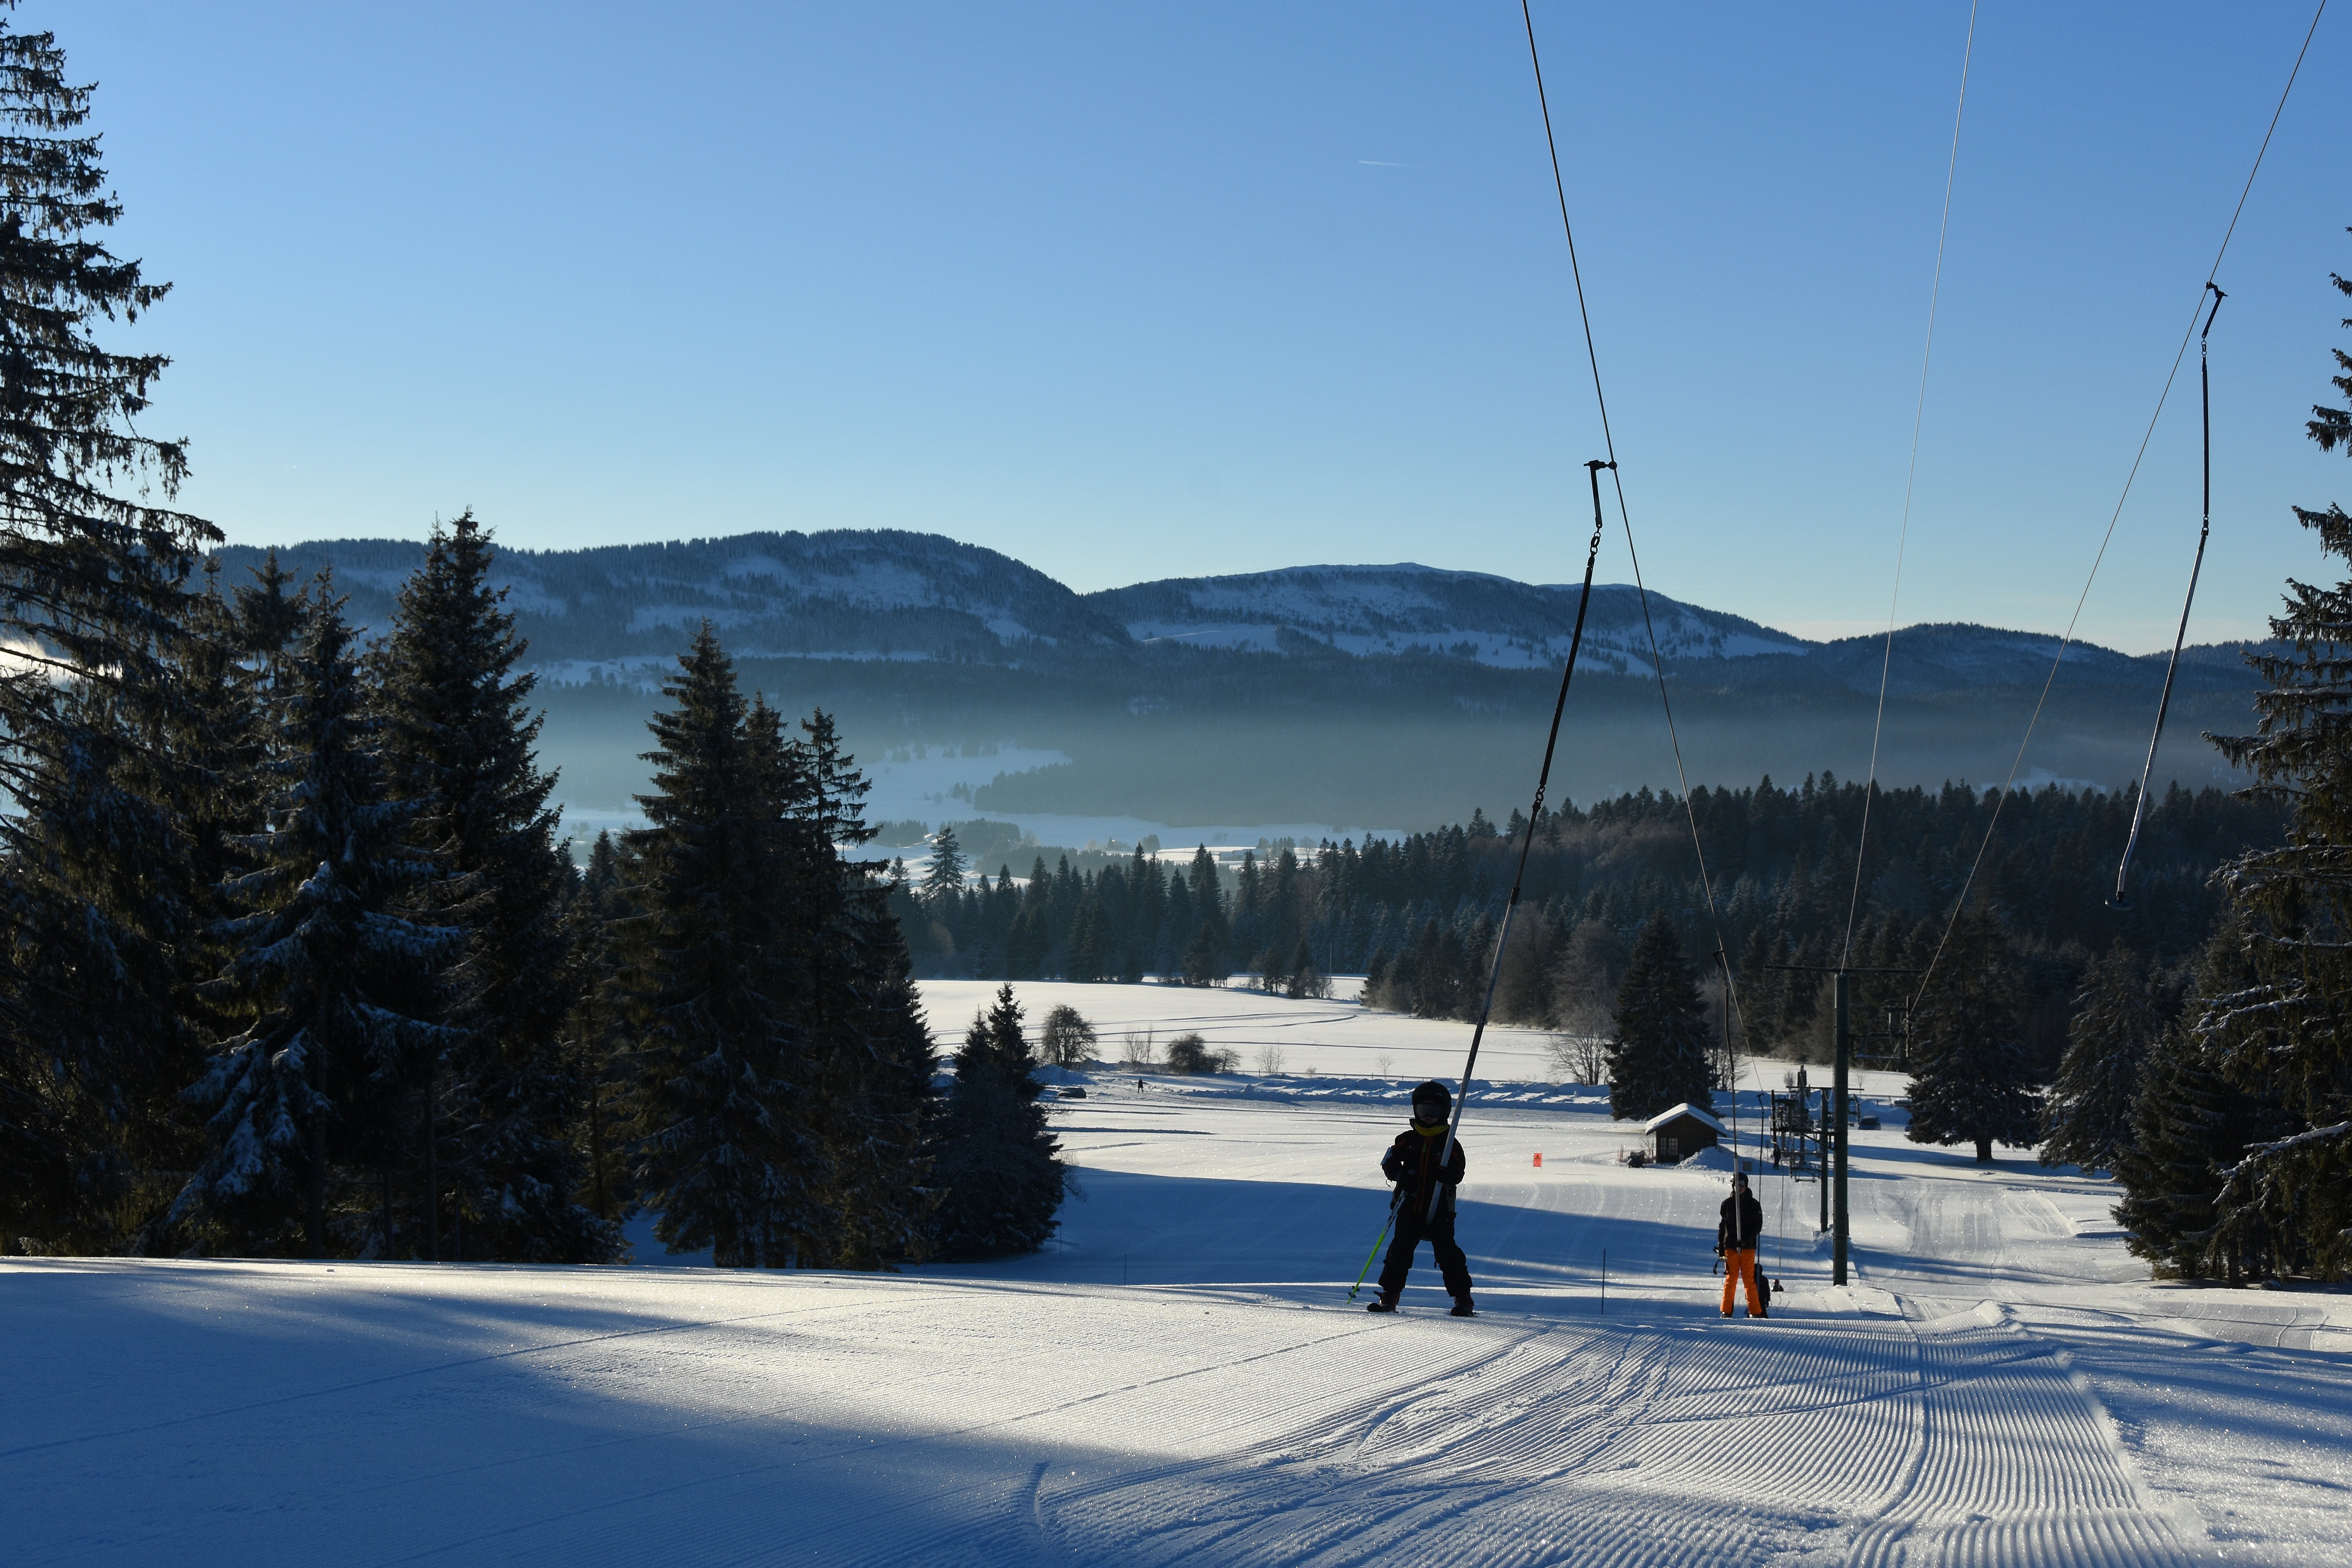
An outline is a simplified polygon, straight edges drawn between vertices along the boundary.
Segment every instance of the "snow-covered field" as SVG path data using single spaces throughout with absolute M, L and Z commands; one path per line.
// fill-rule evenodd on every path
M 1400 1317 L 1370 1317 L 1344 1299 L 1385 1212 L 1375 1158 L 1400 1123 L 1391 1080 L 1338 1073 L 1190 1081 L 1103 1073 L 1052 1114 L 1084 1184 L 1056 1246 L 1028 1258 L 877 1277 L 723 1274 L 699 1269 L 10 1259 L 0 1265 L 0 1461 L 9 1563 L 2352 1563 L 2352 1296 L 2150 1285 L 2113 1231 L 2107 1185 L 2009 1156 L 1990 1172 L 1887 1131 L 1855 1135 L 1855 1285 L 1833 1289 L 1810 1224 L 1818 1188 L 1766 1177 L 1767 1269 L 1786 1285 L 1769 1322 L 1718 1318 L 1709 1248 L 1720 1173 L 1622 1167 L 1601 1090 L 1503 1083 L 1464 1123 L 1470 1169 L 1461 1222 L 1483 1315 L 1451 1320 L 1424 1255 Z M 943 1034 L 961 1017 L 932 990 Z

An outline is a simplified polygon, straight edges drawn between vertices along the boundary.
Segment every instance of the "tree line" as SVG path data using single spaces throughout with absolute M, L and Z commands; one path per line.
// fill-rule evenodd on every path
M 887 890 L 858 859 L 866 783 L 823 711 L 793 725 L 760 693 L 748 696 L 708 625 L 662 689 L 643 828 L 600 840 L 583 875 L 559 841 L 516 618 L 491 583 L 491 542 L 470 511 L 437 527 L 386 628 L 364 640 L 327 574 L 298 586 L 270 556 L 243 582 L 222 582 L 213 524 L 166 506 L 186 471 L 185 446 L 137 433 L 162 357 L 111 353 L 95 337 L 102 321 L 136 319 L 166 291 L 101 243 L 119 212 L 52 36 L 0 35 L 0 1245 L 12 1251 L 598 1261 L 623 1255 L 622 1222 L 650 1209 L 659 1241 L 735 1266 L 861 1268 L 1037 1246 L 1064 1187 L 1019 1010 L 1007 994 L 966 1040 L 947 1093 Z
M 1437 1018 L 1475 1014 L 1527 820 L 1516 812 L 1499 827 L 1479 811 L 1468 822 L 1402 837 L 1245 852 L 1238 868 L 1221 866 L 1204 847 L 1184 858 L 1134 853 L 1096 872 L 1035 859 L 1022 877 L 1008 863 L 972 879 L 952 839 L 940 845 L 919 885 L 901 876 L 892 902 L 922 972 L 1016 979 L 1132 980 L 1152 973 L 1200 984 L 1248 983 L 1311 994 L 1332 973 L 1365 973 L 1371 1005 Z M 1919 967 L 1938 938 L 1997 806 L 1993 796 L 1965 785 L 1870 791 L 1823 773 L 1798 787 L 1695 788 L 1689 804 L 1716 886 L 1723 939 L 1741 1000 L 1742 1049 L 1819 1057 L 1827 1037 L 1822 981 L 1803 975 L 1845 952 L 1850 904 L 1854 913 L 1853 963 L 1877 968 Z M 2219 897 L 2208 879 L 2230 856 L 2279 840 L 2285 816 L 2277 802 L 2173 785 L 2149 806 L 2129 910 L 2104 904 L 2136 793 L 2053 786 L 2011 795 L 1975 887 L 1999 914 L 2025 986 L 2027 1035 L 2045 1069 L 2063 1049 L 2070 1003 L 2093 956 L 2118 941 L 2170 963 L 2187 958 L 2210 928 Z M 1660 911 L 1687 949 L 1712 955 L 1716 942 L 1681 798 L 1644 791 L 1583 807 L 1548 808 L 1535 826 L 1523 903 L 1496 987 L 1501 1020 L 1603 1037 L 1639 932 Z M 1895 987 L 1865 984 L 1856 1005 L 1879 1015 Z M 1854 849 L 1866 804 L 1871 826 L 1857 900 Z

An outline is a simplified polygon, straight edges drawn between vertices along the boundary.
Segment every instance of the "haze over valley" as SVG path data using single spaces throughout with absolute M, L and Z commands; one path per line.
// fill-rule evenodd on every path
M 1339 834 L 1418 829 L 1483 808 L 1498 819 L 1528 795 L 1574 621 L 1579 588 L 1418 566 L 1310 566 L 1223 577 L 1168 579 L 1082 595 L 1006 554 L 934 535 L 835 530 L 569 551 L 501 550 L 496 560 L 548 713 L 541 746 L 575 825 L 625 820 L 646 781 L 645 721 L 694 628 L 709 619 L 745 675 L 788 712 L 826 708 L 877 782 L 874 819 L 994 817 L 1023 823 L 1050 844 L 1176 829 Z M 1817 642 L 1653 591 L 1649 604 L 1693 784 L 1865 774 L 1885 639 L 1876 636 Z M 2001 782 L 2050 670 L 2056 638 L 1975 625 L 1901 627 L 1894 637 L 1878 777 L 1890 785 Z M 1595 585 L 1552 793 L 1580 801 L 1677 784 L 1639 603 L 1630 584 Z M 2138 776 L 2164 664 L 2079 642 L 2068 649 L 2019 779 L 2118 786 Z M 2232 782 L 2200 731 L 2233 731 L 2250 723 L 2252 680 L 2235 645 L 2211 645 L 2185 654 L 2157 780 L 2198 785 Z M 330 566 L 355 625 L 381 629 L 425 547 L 404 540 L 297 543 L 278 554 L 299 580 Z M 265 552 L 237 545 L 219 552 L 227 581 L 242 581 Z

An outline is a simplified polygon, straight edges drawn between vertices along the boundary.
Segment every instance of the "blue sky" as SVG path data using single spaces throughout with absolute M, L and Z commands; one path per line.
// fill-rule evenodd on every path
M 194 439 L 192 505 L 242 542 L 409 534 L 470 504 L 513 546 L 554 547 L 782 528 L 902 527 L 991 545 L 1084 590 L 1171 575 L 1400 559 L 1557 582 L 1581 568 L 1583 462 L 1601 445 L 1517 5 L 343 5 L 25 0 L 16 26 L 54 28 L 97 98 L 110 173 L 129 210 L 119 241 L 176 291 L 124 340 L 175 357 L 148 428 Z M 1967 5 L 1537 6 L 1536 17 L 1637 539 L 1654 588 L 1812 636 L 1871 629 L 1885 616 Z M 1989 0 L 1979 16 L 1900 618 L 2062 628 L 2311 12 L 2300 5 L 2039 6 Z M 2286 508 L 2352 498 L 2352 472 L 2301 438 L 2350 310 L 2326 274 L 2352 270 L 2352 178 L 2341 144 L 2350 13 L 2325 19 L 2225 264 L 2215 346 L 2216 527 L 2193 639 L 2256 634 L 2286 574 L 2327 571 Z M 2086 636 L 2137 652 L 2168 644 L 2197 528 L 2193 352 L 2083 621 Z M 1629 576 L 1613 521 L 1603 578 Z

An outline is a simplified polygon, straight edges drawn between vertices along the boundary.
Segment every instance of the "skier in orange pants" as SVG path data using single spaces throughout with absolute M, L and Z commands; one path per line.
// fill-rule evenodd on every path
M 1761 1205 L 1750 1193 L 1745 1173 L 1734 1173 L 1731 1194 L 1720 1205 L 1717 1244 L 1725 1260 L 1725 1281 L 1721 1308 L 1725 1317 L 1733 1316 L 1735 1288 L 1745 1288 L 1749 1317 L 1766 1317 L 1766 1306 L 1759 1292 L 1756 1270 L 1756 1249 L 1762 1221 Z

